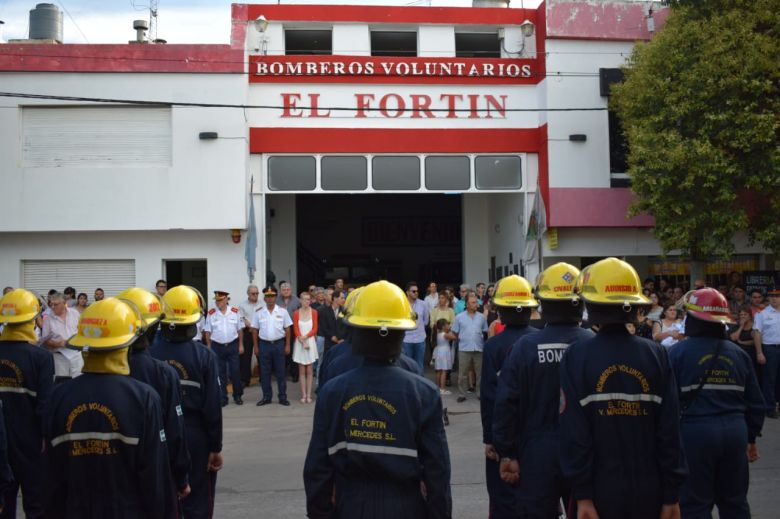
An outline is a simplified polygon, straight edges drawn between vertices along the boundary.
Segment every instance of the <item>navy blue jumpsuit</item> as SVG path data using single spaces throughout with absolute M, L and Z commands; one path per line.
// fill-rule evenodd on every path
M 159 396 L 150 386 L 125 375 L 86 373 L 57 386 L 52 394 L 46 420 L 46 438 L 48 453 L 47 518 L 98 519 L 166 519 L 175 517 L 175 495 L 170 481 L 169 464 L 162 421 L 162 408 Z
M 324 374 L 321 374 L 321 383 L 324 385 L 329 380 L 358 367 L 363 365 L 365 357 L 354 354 L 351 349 L 351 345 L 341 346 L 346 343 L 341 343 L 329 350 L 329 353 L 334 352 L 343 352 L 338 354 L 331 358 L 331 362 L 324 368 Z M 405 370 L 418 375 L 423 375 L 423 370 L 415 360 L 402 353 L 393 362 L 398 366 Z
M 501 458 L 517 458 L 520 468 L 520 480 L 517 492 L 517 511 L 515 517 L 540 519 L 557 518 L 559 500 L 568 501 L 568 492 L 562 480 L 558 459 L 558 431 L 561 395 L 559 374 L 561 357 L 570 344 L 592 338 L 594 333 L 573 324 L 549 324 L 540 332 L 523 337 L 513 348 L 501 371 L 493 421 L 493 444 Z
M 701 389 L 689 407 L 682 412 L 681 421 L 682 439 L 691 473 L 681 488 L 681 512 L 683 518 L 710 518 L 713 506 L 717 505 L 721 517 L 732 519 L 750 517 L 747 495 L 749 483 L 748 461 L 744 452 L 748 443 L 754 443 L 763 425 L 765 405 L 749 355 L 731 341 L 704 337 L 691 337 L 673 346 L 668 353 L 679 386 L 681 403 L 685 404 L 698 387 L 719 342 L 720 352 Z
M 483 443 L 487 445 L 493 445 L 493 432 L 494 409 L 498 384 L 498 377 L 515 344 L 524 336 L 537 332 L 537 328 L 526 326 L 507 326 L 504 331 L 488 339 L 484 345 L 482 359 L 482 370 L 480 384 L 480 409 L 483 432 Z M 486 482 L 489 498 L 489 518 L 498 519 L 515 517 L 517 501 L 517 488 L 504 482 L 499 476 L 499 462 L 485 457 L 485 466 Z M 517 457 L 514 453 L 510 457 Z
M 168 362 L 178 374 L 181 386 L 186 440 L 191 460 L 191 468 L 189 475 L 191 494 L 181 502 L 186 519 L 198 519 L 211 518 L 213 514 L 216 480 L 216 472 L 208 470 L 209 453 L 222 451 L 222 412 L 217 359 L 215 354 L 204 345 L 196 341 L 172 343 L 162 339 L 149 348 L 151 355 L 160 360 Z
M 2 414 L 0 412 L 0 509 L 4 508 L 4 497 L 5 492 L 14 481 L 13 476 L 8 459 L 8 453 L 7 436 L 5 424 L 5 420 Z M 0 400 L 0 411 L 2 411 L 2 400 Z
M 452 505 L 450 486 L 450 463 L 447 442 L 442 421 L 442 407 L 438 389 L 429 381 L 393 365 L 366 360 L 364 365 L 335 378 L 322 388 L 316 403 L 313 429 L 304 469 L 304 477 L 308 517 L 315 519 L 395 519 L 450 518 Z M 421 492 L 421 483 L 425 484 L 426 496 Z
M 680 486 L 687 473 L 680 437 L 677 385 L 665 349 L 653 341 L 630 335 L 623 323 L 602 325 L 597 337 L 572 344 L 563 356 L 560 369 L 562 391 L 559 450 L 562 474 L 572 486 L 572 500 L 592 499 L 601 519 L 658 519 L 662 504 L 678 503 Z
M 133 349 L 129 358 L 130 376 L 153 387 L 161 398 L 163 411 L 163 423 L 166 436 L 166 441 L 174 484 L 177 490 L 182 490 L 189 484 L 188 473 L 190 469 L 190 457 L 187 449 L 181 395 L 181 388 L 178 376 L 173 367 L 166 363 L 152 357 L 147 349 Z
M 3 411 L 7 432 L 9 460 L 16 482 L 8 486 L 5 493 L 5 508 L 0 518 L 15 518 L 17 494 L 20 484 L 22 489 L 24 513 L 29 518 L 42 517 L 44 505 L 44 461 L 41 453 L 43 444 L 43 421 L 48 401 L 54 382 L 54 367 L 52 354 L 27 342 L 3 341 L 0 345 L 0 398 L 3 403 Z

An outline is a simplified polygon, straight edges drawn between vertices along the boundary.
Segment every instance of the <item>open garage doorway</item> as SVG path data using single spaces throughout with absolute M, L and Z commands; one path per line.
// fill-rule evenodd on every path
M 311 284 L 326 286 L 341 277 L 350 285 L 360 285 L 380 279 L 386 279 L 402 286 L 411 279 L 423 285 L 432 280 L 442 283 L 458 284 L 463 276 L 462 221 L 462 199 L 461 195 L 425 194 L 404 195 L 394 194 L 324 195 L 296 195 L 297 287 L 305 287 Z

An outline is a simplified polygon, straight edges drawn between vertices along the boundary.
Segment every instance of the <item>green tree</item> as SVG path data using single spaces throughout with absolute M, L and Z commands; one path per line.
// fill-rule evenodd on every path
M 736 232 L 743 231 L 770 251 L 780 252 L 780 9 L 780 0 L 680 0 L 672 3 L 672 11 L 666 24 L 650 42 L 637 45 L 625 70 L 625 81 L 613 88 L 612 105 L 621 117 L 629 144 L 629 172 L 637 199 L 631 210 L 632 214 L 647 212 L 656 218 L 655 234 L 665 252 L 678 249 L 695 261 L 710 256 L 727 256 L 734 251 L 733 238 Z

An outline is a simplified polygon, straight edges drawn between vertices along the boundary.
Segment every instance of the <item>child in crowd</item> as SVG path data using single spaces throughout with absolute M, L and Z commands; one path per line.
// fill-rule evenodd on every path
M 436 345 L 433 351 L 432 357 L 437 375 L 437 382 L 440 389 L 440 394 L 445 395 L 452 393 L 446 387 L 447 370 L 452 369 L 452 352 L 449 341 L 444 337 L 450 330 L 450 324 L 447 320 L 442 318 L 436 322 Z

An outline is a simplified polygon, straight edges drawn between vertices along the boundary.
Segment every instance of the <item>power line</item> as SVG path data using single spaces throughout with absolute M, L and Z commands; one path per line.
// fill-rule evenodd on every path
M 72 96 L 67 96 L 10 92 L 0 92 L 0 97 L 6 97 L 30 99 L 101 103 L 108 104 L 126 104 L 144 106 L 169 107 L 227 108 L 246 109 L 283 109 L 286 107 L 279 105 L 258 105 L 186 102 L 172 101 L 157 101 L 122 99 Z M 569 107 L 565 108 L 507 108 L 500 111 L 506 112 L 566 112 L 589 111 L 608 111 L 607 107 Z M 334 107 L 318 106 L 314 107 L 296 105 L 295 110 L 309 110 L 316 109 L 320 111 L 356 111 L 359 107 Z M 410 112 L 472 112 L 472 108 L 427 108 L 418 110 L 409 109 Z M 359 109 L 366 112 L 387 111 L 389 108 L 369 107 L 360 107 Z M 394 107 L 388 110 L 396 110 Z
M 57 0 L 57 2 L 70 19 L 84 39 L 86 43 L 89 43 L 89 41 L 75 20 L 71 15 L 64 5 L 60 0 Z

